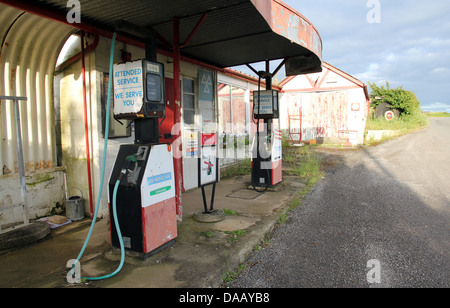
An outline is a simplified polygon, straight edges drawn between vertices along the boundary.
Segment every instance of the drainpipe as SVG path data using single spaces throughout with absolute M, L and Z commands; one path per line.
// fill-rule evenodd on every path
M 89 130 L 88 123 L 87 100 L 86 82 L 85 61 L 85 52 L 84 39 L 85 33 L 83 30 L 81 33 L 81 51 L 82 71 L 83 93 L 84 113 L 85 135 L 86 146 L 87 166 L 88 184 L 89 192 L 90 214 L 91 218 L 93 218 L 93 210 L 92 181 L 90 163 L 91 165 L 90 153 Z M 106 153 L 103 154 L 106 155 Z

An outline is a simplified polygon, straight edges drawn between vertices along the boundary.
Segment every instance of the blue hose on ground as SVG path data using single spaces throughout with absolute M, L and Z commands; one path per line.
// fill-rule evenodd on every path
M 109 133 L 109 128 L 110 122 L 109 117 L 106 117 L 105 130 L 105 136 L 103 158 L 101 177 L 97 203 L 91 226 L 88 234 L 84 244 L 79 254 L 73 267 L 75 267 L 75 264 L 79 262 L 86 248 L 92 234 L 96 221 L 100 205 L 104 181 L 108 143 Z M 123 265 L 125 258 L 124 246 L 121 233 L 118 222 L 116 210 L 116 201 L 117 191 L 121 180 L 118 180 L 115 185 L 113 196 L 113 213 L 117 232 L 120 243 L 121 251 L 121 261 L 119 266 L 116 271 L 108 275 L 100 277 L 83 277 L 83 279 L 90 280 L 101 280 L 109 278 L 117 274 L 121 269 Z M 108 94 L 107 105 L 106 110 L 110 110 L 111 102 L 111 97 L 113 74 L 114 51 L 115 47 L 116 38 L 117 34 L 114 33 L 112 40 L 110 59 L 109 73 Z
M 117 233 L 120 244 L 121 254 L 121 260 L 119 265 L 117 269 L 112 273 L 108 275 L 97 277 L 83 277 L 84 279 L 93 281 L 96 280 L 102 280 L 110 278 L 114 276 L 121 271 L 122 268 L 125 260 L 125 252 L 124 245 L 121 232 L 118 221 L 117 212 L 116 199 L 117 201 L 117 192 L 119 187 L 120 181 L 121 180 L 117 180 L 115 184 L 113 195 L 113 205 L 112 207 L 114 220 Z

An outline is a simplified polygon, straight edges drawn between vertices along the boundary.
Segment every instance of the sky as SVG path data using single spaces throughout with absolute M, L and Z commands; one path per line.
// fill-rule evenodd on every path
M 402 87 L 415 93 L 419 100 L 423 111 L 450 111 L 450 1 L 446 0 L 318 0 L 311 1 L 298 0 L 282 0 L 309 20 L 317 29 L 322 39 L 324 61 L 353 76 L 366 84 L 370 82 L 382 85 L 389 81 L 391 87 Z

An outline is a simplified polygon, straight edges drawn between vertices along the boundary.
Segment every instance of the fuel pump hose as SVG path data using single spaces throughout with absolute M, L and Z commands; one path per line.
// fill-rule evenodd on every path
M 92 234 L 96 221 L 100 205 L 100 203 L 104 181 L 108 143 L 110 122 L 109 117 L 106 117 L 105 130 L 105 136 L 102 168 L 100 184 L 97 203 L 92 223 L 84 244 L 72 268 L 72 272 L 77 262 L 79 262 L 86 248 Z M 119 240 L 121 249 L 121 260 L 117 269 L 111 274 L 99 277 L 81 277 L 82 279 L 89 280 L 103 280 L 114 276 L 122 269 L 125 259 L 125 254 L 124 245 L 117 217 L 116 205 L 117 193 L 121 178 L 123 175 L 123 171 L 127 172 L 125 167 L 118 179 L 115 184 L 112 203 L 113 205 L 113 213 L 115 225 Z M 110 57 L 109 76 L 107 105 L 106 110 L 110 110 L 111 104 L 112 80 L 113 72 L 114 54 L 115 44 L 117 35 L 115 32 L 112 38 Z M 75 275 L 73 271 L 71 275 Z
M 119 186 L 121 177 L 119 177 L 115 184 L 113 194 L 113 198 L 112 202 L 113 202 L 112 208 L 114 220 L 118 238 L 120 243 L 121 256 L 121 260 L 119 265 L 117 269 L 112 273 L 108 275 L 97 277 L 84 277 L 84 279 L 93 281 L 102 280 L 110 278 L 114 276 L 121 271 L 122 268 L 124 264 L 125 258 L 125 252 L 124 245 L 120 228 L 118 221 L 117 212 L 117 206 L 116 202 L 117 198 L 117 193 Z M 123 174 L 122 172 L 121 175 Z

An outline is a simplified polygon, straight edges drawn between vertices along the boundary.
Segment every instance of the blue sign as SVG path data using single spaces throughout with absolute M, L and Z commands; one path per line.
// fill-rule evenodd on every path
M 157 175 L 152 177 L 148 177 L 147 180 L 148 185 L 152 185 L 166 181 L 168 181 L 172 179 L 171 173 L 169 171 L 168 173 Z
M 214 79 L 213 72 L 204 70 L 199 70 L 199 100 L 212 102 L 214 99 Z

